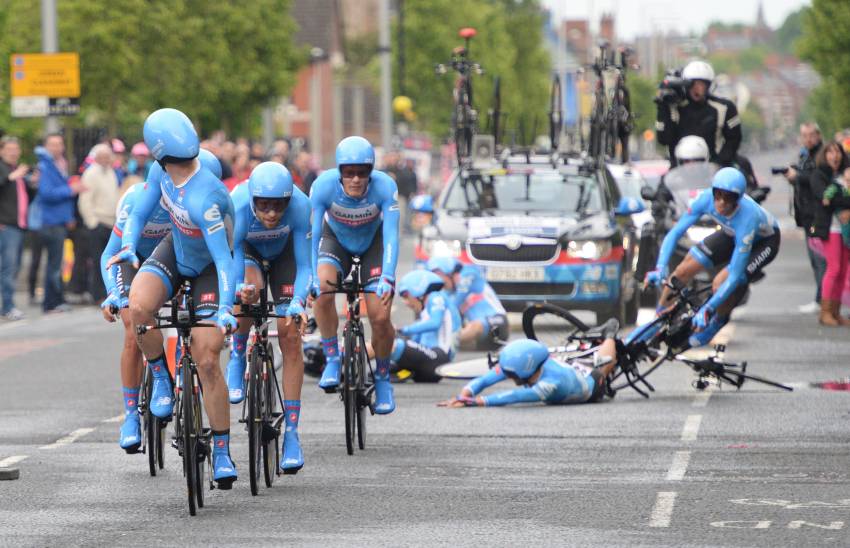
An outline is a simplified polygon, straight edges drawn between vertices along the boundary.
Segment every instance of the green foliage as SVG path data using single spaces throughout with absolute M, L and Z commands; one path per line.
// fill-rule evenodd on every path
M 656 96 L 657 84 L 651 80 L 638 74 L 632 72 L 627 75 L 627 85 L 630 97 L 632 114 L 634 118 L 635 128 L 633 132 L 636 136 L 648 129 L 654 129 L 655 125 L 656 109 L 652 99 Z
M 802 27 L 804 15 L 809 8 L 803 7 L 788 15 L 783 23 L 776 31 L 774 36 L 775 46 L 778 51 L 784 54 L 793 54 L 795 42 L 802 34 Z
M 454 73 L 438 76 L 434 72 L 434 64 L 448 61 L 453 47 L 464 44 L 457 34 L 461 27 L 474 27 L 479 32 L 470 45 L 470 57 L 484 68 L 485 75 L 473 75 L 474 105 L 479 113 L 479 124 L 483 132 L 487 124 L 487 110 L 491 107 L 494 76 L 500 76 L 502 111 L 508 113 L 506 136 L 522 122 L 529 141 L 536 120 L 537 134 L 546 134 L 550 79 L 550 60 L 543 41 L 539 2 L 534 0 L 430 0 L 426 2 L 404 2 L 405 55 L 407 94 L 412 99 L 421 127 L 436 136 L 447 136 L 450 124 Z M 399 48 L 393 47 L 396 56 Z
M 754 46 L 744 50 L 735 52 L 720 52 L 709 56 L 708 60 L 712 65 L 716 73 L 721 74 L 738 75 L 763 69 L 765 60 L 770 51 L 767 46 Z
M 810 61 L 823 78 L 823 83 L 818 92 L 810 97 L 810 107 L 818 122 L 824 129 L 828 127 L 850 127 L 850 87 L 846 86 L 850 78 L 850 35 L 847 31 L 850 26 L 850 5 L 844 0 L 814 0 L 811 7 L 802 14 L 803 33 L 796 45 L 801 57 Z
M 753 143 L 757 142 L 761 144 L 765 143 L 767 138 L 766 125 L 763 114 L 760 108 L 756 102 L 751 102 L 746 110 L 740 113 L 743 138 L 743 142 L 748 143 Z
M 185 111 L 206 132 L 222 127 L 235 132 L 249 133 L 258 130 L 258 111 L 273 98 L 288 93 L 294 83 L 294 73 L 306 56 L 292 44 L 296 26 L 289 14 L 290 0 L 252 0 L 249 10 L 239 2 L 210 2 L 203 0 L 62 0 L 58 6 L 60 50 L 80 52 L 82 119 L 64 119 L 70 125 L 94 124 L 107 126 L 111 132 L 140 136 L 141 124 L 148 112 L 164 106 L 171 106 Z M 0 17 L 0 70 L 3 74 L 0 92 L 6 98 L 9 53 L 40 51 L 40 23 L 40 3 L 29 0 L 4 0 L 7 6 Z M 33 121 L 9 120 L 7 111 L 0 113 L 0 125 L 19 133 L 32 125 Z

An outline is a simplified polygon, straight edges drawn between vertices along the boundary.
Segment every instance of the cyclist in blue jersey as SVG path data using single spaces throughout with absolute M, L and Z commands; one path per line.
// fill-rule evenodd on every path
M 455 357 L 457 334 L 461 327 L 461 317 L 449 294 L 443 290 L 444 282 L 434 273 L 424 270 L 414 270 L 401 278 L 397 287 L 397 292 L 404 302 L 419 318 L 416 322 L 397 329 L 398 336 L 394 341 L 391 356 L 392 369 L 396 371 L 405 370 L 410 372 L 413 380 L 417 382 L 437 382 L 442 378 L 435 373 L 437 367 L 451 361 Z
M 374 169 L 374 150 L 366 139 L 355 136 L 343 139 L 336 148 L 337 169 L 326 170 L 315 180 L 311 189 L 313 248 L 312 256 L 313 282 L 311 290 L 316 297 L 313 305 L 327 362 L 318 385 L 327 391 L 334 391 L 340 382 L 340 362 L 337 336 L 339 320 L 334 305 L 334 295 L 325 292 L 333 291 L 339 271 L 344 277 L 350 273 L 352 255 L 361 257 L 361 283 L 375 292 L 366 294 L 365 301 L 372 332 L 372 343 L 376 357 L 375 386 L 375 413 L 389 414 L 396 408 L 389 377 L 390 357 L 394 336 L 394 329 L 390 317 L 398 255 L 399 225 L 398 191 L 394 180 L 383 172 Z
M 218 362 L 225 333 L 236 328 L 237 323 L 232 314 L 234 286 L 230 278 L 233 268 L 231 243 L 233 206 L 227 189 L 220 180 L 197 160 L 199 149 L 198 135 L 187 116 L 175 109 L 160 109 L 149 116 L 144 125 L 144 139 L 153 156 L 165 171 L 160 181 L 149 181 L 126 222 L 122 239 L 122 249 L 109 263 L 128 261 L 138 265 L 137 248 L 143 229 L 159 203 L 169 212 L 173 230 L 160 243 L 139 269 L 130 289 L 129 305 L 133 327 L 153 324 L 155 312 L 180 288 L 184 280 L 191 280 L 196 311 L 200 317 L 214 317 L 219 329 L 193 329 L 193 354 L 204 391 L 204 404 L 213 435 L 213 478 L 222 489 L 230 489 L 237 476 L 229 451 L 230 418 L 227 387 Z M 162 419 L 170 417 L 173 405 L 172 383 L 165 361 L 162 335 L 157 329 L 136 338 L 154 377 L 151 412 Z
M 673 274 L 677 279 L 686 284 L 701 271 L 717 267 L 723 267 L 712 281 L 713 295 L 700 309 L 692 321 L 695 332 L 688 341 L 692 348 L 707 344 L 728 321 L 731 312 L 746 292 L 749 283 L 763 277 L 761 270 L 777 256 L 780 244 L 780 229 L 775 218 L 746 194 L 746 180 L 744 174 L 734 168 L 723 168 L 714 175 L 711 188 L 700 193 L 683 216 L 664 238 L 655 269 L 647 274 L 646 283 L 658 285 L 668 277 L 668 263 L 677 242 L 703 215 L 709 215 L 721 228 L 690 249 Z M 665 286 L 659 304 L 662 308 L 670 305 L 672 291 Z
M 587 364 L 579 360 L 557 360 L 551 357 L 548 349 L 540 342 L 528 339 L 514 340 L 501 350 L 498 356 L 498 365 L 484 375 L 469 382 L 455 398 L 438 403 L 439 406 L 452 407 L 496 406 L 524 403 L 541 403 L 551 404 L 588 403 L 602 401 L 606 392 L 606 380 L 616 367 L 616 344 L 613 337 L 616 333 L 616 327 Z M 484 396 L 479 395 L 484 389 L 511 378 L 520 388 Z M 600 364 L 597 368 L 594 363 Z
M 459 335 L 459 340 L 462 345 L 475 343 L 484 347 L 507 340 L 509 328 L 506 312 L 494 290 L 486 281 L 480 269 L 474 265 L 462 265 L 457 259 L 450 257 L 434 257 L 429 260 L 426 267 L 444 280 L 447 290 L 451 291 L 456 305 L 462 314 L 464 326 Z
M 124 421 L 120 429 L 119 445 L 128 453 L 136 453 L 141 445 L 140 418 L 138 412 L 138 398 L 142 375 L 142 355 L 133 330 L 128 307 L 130 287 L 137 270 L 130 262 L 124 262 L 107 267 L 110 259 L 120 251 L 124 226 L 141 194 L 145 191 L 142 183 L 129 186 L 118 203 L 115 223 L 109 240 L 100 258 L 101 273 L 108 295 L 101 305 L 104 318 L 110 322 L 115 322 L 117 311 L 124 325 L 124 342 L 120 359 L 125 415 Z M 171 223 L 168 213 L 158 205 L 144 226 L 136 251 L 140 262 L 148 258 L 159 243 L 171 230 Z M 222 173 L 218 159 L 211 152 L 201 149 L 199 156 L 200 163 L 218 177 Z M 162 169 L 157 163 L 150 168 L 151 180 L 158 181 L 162 175 Z
M 309 197 L 293 185 L 292 176 L 286 167 L 276 162 L 264 162 L 255 167 L 247 181 L 234 188 L 231 194 L 235 210 L 233 274 L 231 278 L 237 285 L 237 296 L 245 303 L 257 303 L 261 291 L 266 291 L 262 270 L 264 261 L 268 263 L 271 295 L 275 304 L 275 313 L 287 317 L 277 319 L 278 340 L 283 358 L 282 383 L 283 387 L 285 428 L 280 468 L 285 473 L 294 474 L 304 466 L 303 456 L 298 435 L 304 367 L 299 327 L 306 324 L 305 306 L 311 274 L 310 213 Z M 233 335 L 231 356 L 226 375 L 231 404 L 244 400 L 245 349 L 251 324 L 250 318 L 240 318 L 238 331 Z

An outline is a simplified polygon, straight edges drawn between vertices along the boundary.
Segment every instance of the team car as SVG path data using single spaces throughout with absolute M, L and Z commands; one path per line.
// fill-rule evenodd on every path
M 553 302 L 568 308 L 596 312 L 598 322 L 615 316 L 623 323 L 635 323 L 638 308 L 639 286 L 633 274 L 638 242 L 631 216 L 644 208 L 643 200 L 622 197 L 613 176 L 607 168 L 588 159 L 554 156 L 512 155 L 502 154 L 502 160 L 463 168 L 454 173 L 436 201 L 432 223 L 422 230 L 415 252 L 420 265 L 433 256 L 448 255 L 456 257 L 464 264 L 474 264 L 480 267 L 507 310 L 520 310 L 533 302 Z

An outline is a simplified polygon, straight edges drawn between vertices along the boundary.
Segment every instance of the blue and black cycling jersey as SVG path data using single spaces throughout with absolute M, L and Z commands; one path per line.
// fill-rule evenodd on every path
M 313 213 L 312 222 L 312 266 L 314 279 L 318 279 L 317 273 L 320 237 L 324 222 L 328 225 L 343 248 L 353 255 L 361 255 L 366 252 L 372 242 L 379 227 L 382 227 L 383 245 L 382 276 L 394 279 L 398 256 L 399 222 L 398 191 L 394 179 L 379 170 L 372 170 L 365 195 L 361 198 L 352 198 L 344 192 L 338 169 L 331 169 L 322 173 L 314 182 L 311 189 L 310 198 Z
M 494 290 L 485 279 L 480 269 L 474 265 L 464 265 L 459 273 L 460 277 L 455 289 L 453 296 L 454 301 L 466 322 L 480 320 L 487 326 L 486 319 L 492 316 L 507 314 Z
M 734 250 L 728 265 L 728 277 L 706 304 L 716 310 L 746 278 L 746 268 L 753 245 L 765 239 L 773 237 L 779 233 L 779 225 L 776 218 L 748 196 L 742 196 L 735 211 L 728 217 L 719 214 L 715 209 L 712 189 L 708 188 L 701 192 L 681 218 L 666 236 L 662 244 L 656 268 L 660 270 L 666 267 L 678 241 L 686 232 L 688 228 L 697 222 L 703 215 L 707 215 L 717 222 L 723 232 L 734 239 Z M 690 254 L 704 266 L 711 268 L 714 262 L 696 246 L 690 249 Z
M 284 250 L 291 239 L 293 244 L 294 257 L 284 257 L 285 260 L 294 261 L 297 269 L 294 286 L 294 297 L 304 306 L 311 276 L 311 265 L 310 260 L 311 248 L 310 199 L 300 190 L 295 187 L 286 209 L 277 225 L 269 230 L 256 216 L 252 208 L 250 190 L 246 182 L 234 187 L 231 196 L 235 210 L 234 219 L 234 259 L 232 279 L 236 284 L 244 281 L 245 257 L 243 243 L 247 243 L 260 254 L 262 259 L 271 260 L 278 258 Z
M 457 335 L 462 325 L 460 314 L 447 293 L 442 290 L 428 294 L 425 299 L 425 304 L 418 321 L 399 329 L 399 333 L 408 337 L 417 343 L 428 348 L 441 348 L 450 358 L 454 358 L 457 342 Z M 393 355 L 400 355 L 403 342 L 400 338 L 393 347 Z
M 533 384 L 519 387 L 515 389 L 484 396 L 483 398 L 485 406 L 500 406 L 521 403 L 530 403 L 563 404 L 588 402 L 594 394 L 601 377 L 593 374 L 593 368 L 575 363 L 565 363 L 549 357 L 542 365 L 542 371 L 537 381 Z M 475 396 L 487 388 L 509 378 L 497 366 L 484 375 L 473 380 L 465 386 Z

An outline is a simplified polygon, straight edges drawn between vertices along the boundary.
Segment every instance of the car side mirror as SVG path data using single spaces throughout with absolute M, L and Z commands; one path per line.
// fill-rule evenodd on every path
M 615 211 L 615 215 L 620 216 L 626 216 L 638 213 L 644 211 L 645 207 L 642 201 L 635 198 L 622 197 L 619 202 Z
M 643 199 L 649 201 L 653 201 L 656 196 L 656 190 L 648 185 L 641 186 L 640 194 Z

